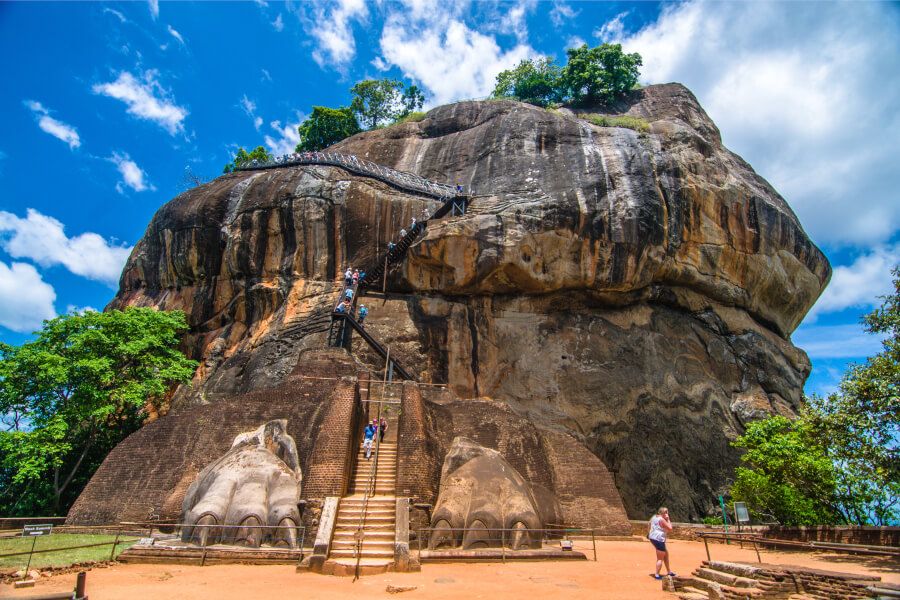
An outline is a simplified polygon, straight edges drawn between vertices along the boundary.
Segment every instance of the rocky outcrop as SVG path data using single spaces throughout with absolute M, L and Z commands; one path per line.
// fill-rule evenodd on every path
M 810 365 L 804 353 L 790 343 L 789 335 L 826 285 L 831 269 L 783 199 L 741 159 L 722 146 L 718 130 L 686 88 L 671 84 L 644 88 L 615 109 L 649 122 L 648 134 L 617 127 L 596 127 L 566 108 L 556 112 L 510 101 L 464 102 L 431 110 L 424 120 L 353 136 L 334 149 L 438 181 L 463 184 L 474 197 L 469 214 L 431 223 L 404 263 L 386 282 L 388 297 L 371 304 L 367 327 L 410 370 L 425 381 L 447 382 L 458 398 L 489 396 L 544 427 L 573 435 L 606 462 L 614 474 L 629 515 L 643 518 L 664 502 L 679 521 L 698 517 L 711 507 L 738 455 L 728 444 L 750 420 L 771 413 L 795 414 Z M 185 349 L 202 363 L 192 388 L 181 389 L 172 402 L 177 407 L 211 402 L 282 382 L 302 351 L 322 347 L 340 272 L 348 265 L 366 267 L 412 218 L 437 202 L 334 167 L 314 166 L 234 173 L 180 195 L 157 213 L 127 264 L 113 307 L 147 305 L 186 310 L 192 327 Z M 375 368 L 382 362 L 358 343 L 353 354 Z

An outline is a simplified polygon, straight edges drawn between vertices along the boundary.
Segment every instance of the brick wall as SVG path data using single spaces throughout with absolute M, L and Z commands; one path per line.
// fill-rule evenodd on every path
M 604 535 L 631 535 L 631 525 L 628 520 L 623 503 L 612 476 L 603 462 L 578 441 L 566 434 L 543 430 L 544 444 L 552 470 L 553 486 L 561 506 L 564 524 L 594 529 Z
M 357 394 L 354 379 L 306 379 L 301 376 L 322 377 L 354 376 L 356 372 L 355 362 L 342 349 L 305 354 L 290 378 L 280 386 L 219 400 L 212 404 L 183 408 L 148 424 L 124 440 L 108 455 L 69 512 L 67 524 L 108 524 L 123 521 L 145 521 L 152 512 L 164 520 L 180 520 L 182 500 L 189 485 L 205 466 L 226 452 L 237 434 L 254 429 L 271 419 L 288 419 L 288 433 L 295 439 L 304 476 L 302 495 L 309 500 L 321 489 L 344 486 L 343 478 L 332 479 L 341 469 L 330 470 L 327 466 L 339 463 L 340 439 L 352 435 L 352 425 L 342 423 Z M 324 455 L 318 455 L 320 443 L 330 449 Z
M 439 443 L 429 431 L 434 429 L 427 426 L 428 415 L 418 386 L 411 382 L 405 382 L 402 391 L 398 429 L 398 453 L 396 491 L 398 496 L 411 498 L 411 503 L 433 503 L 436 498 L 440 475 L 441 464 L 444 454 Z
M 344 377 L 338 382 L 330 396 L 326 413 L 317 436 L 312 454 L 303 492 L 303 498 L 323 498 L 329 496 L 342 496 L 346 491 L 353 452 L 356 431 L 359 427 L 360 408 L 358 387 L 356 378 Z

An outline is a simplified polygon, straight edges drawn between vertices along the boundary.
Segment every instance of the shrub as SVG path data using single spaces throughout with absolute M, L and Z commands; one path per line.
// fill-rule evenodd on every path
M 395 124 L 399 124 L 411 122 L 420 122 L 426 118 L 426 113 L 419 111 L 414 111 L 409 113 L 404 116 L 398 118 L 395 122 Z
M 650 130 L 650 124 L 645 120 L 641 118 L 626 115 L 622 116 L 607 116 L 592 113 L 581 115 L 581 118 L 599 127 L 619 127 L 631 129 L 643 133 L 648 133 Z

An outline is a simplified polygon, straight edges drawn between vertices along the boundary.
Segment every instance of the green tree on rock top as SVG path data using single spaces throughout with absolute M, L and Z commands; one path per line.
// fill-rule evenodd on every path
M 540 106 L 545 106 L 565 99 L 561 83 L 561 70 L 549 56 L 535 60 L 523 60 L 514 69 L 501 72 L 496 79 L 496 85 L 492 94 L 494 98 L 511 97 L 521 101 Z
M 350 90 L 354 97 L 351 103 L 351 108 L 358 117 L 360 122 L 369 129 L 374 129 L 382 125 L 401 119 L 408 114 L 421 108 L 424 102 L 424 96 L 417 86 L 411 85 L 407 88 L 401 81 L 389 79 L 367 80 L 356 83 Z
M 18 347 L 0 343 L 0 416 L 5 430 L 0 432 L 0 514 L 37 514 L 65 510 L 106 455 L 123 438 L 138 428 L 149 412 L 158 412 L 174 385 L 190 381 L 198 363 L 187 359 L 178 349 L 181 334 L 187 329 L 184 313 L 158 311 L 151 308 L 129 308 L 124 311 L 86 312 L 61 316 L 45 322 L 35 339 Z
M 254 159 L 262 163 L 270 161 L 274 158 L 263 146 L 257 146 L 254 150 L 248 153 L 243 147 L 239 148 L 234 157 L 233 161 L 225 165 L 223 169 L 223 173 L 231 173 L 236 169 L 250 164 Z
M 335 109 L 321 106 L 314 106 L 311 114 L 298 128 L 301 140 L 296 147 L 296 152 L 313 151 L 319 151 L 361 131 L 359 124 L 353 110 L 349 107 L 343 107 Z

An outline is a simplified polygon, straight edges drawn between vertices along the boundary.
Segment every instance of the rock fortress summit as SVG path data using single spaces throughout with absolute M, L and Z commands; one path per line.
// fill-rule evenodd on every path
M 143 306 L 184 310 L 191 326 L 183 350 L 201 363 L 192 385 L 176 390 L 168 411 L 122 442 L 107 458 L 70 512 L 70 522 L 85 523 L 143 519 L 150 513 L 175 521 L 185 517 L 185 495 L 204 470 L 259 427 L 276 419 L 295 442 L 299 471 L 273 466 L 306 503 L 302 519 L 312 536 L 331 498 L 353 493 L 356 456 L 370 395 L 368 376 L 381 381 L 388 348 L 396 380 L 402 370 L 413 382 L 390 386 L 401 404 L 389 427 L 389 494 L 411 499 L 413 526 L 487 526 L 471 507 L 488 505 L 500 524 L 531 529 L 542 521 L 629 533 L 627 517 L 644 518 L 664 503 L 678 521 L 705 516 L 739 458 L 730 443 L 753 418 L 797 412 L 810 364 L 789 337 L 828 282 L 832 269 L 778 192 L 721 142 L 720 132 L 689 91 L 678 83 L 645 87 L 610 110 L 548 110 L 510 100 L 468 101 L 432 109 L 423 120 L 358 134 L 328 150 L 464 189 L 466 209 L 433 217 L 448 200 L 353 168 L 321 163 L 235 171 L 182 194 L 159 209 L 126 265 L 112 308 Z M 371 270 L 353 302 L 369 306 L 364 330 L 333 314 L 347 266 Z M 592 125 L 585 112 L 637 117 L 650 125 L 646 131 Z M 388 242 L 400 243 L 382 276 Z M 483 497 L 493 489 L 509 490 L 502 502 Z M 478 482 L 480 474 L 505 481 L 500 487 Z

